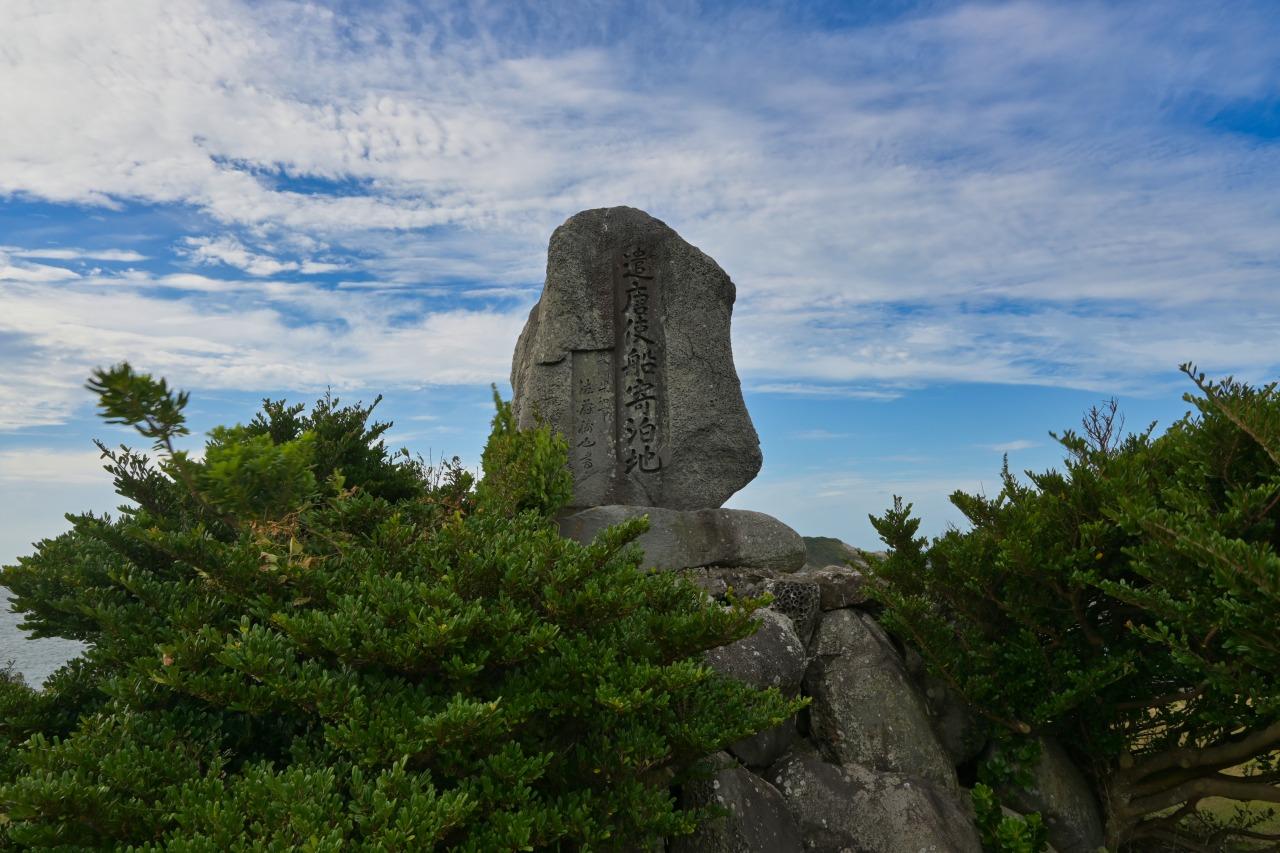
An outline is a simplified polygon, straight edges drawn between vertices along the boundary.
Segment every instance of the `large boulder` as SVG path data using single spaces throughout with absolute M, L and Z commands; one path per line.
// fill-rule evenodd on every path
M 733 643 L 709 650 L 705 656 L 708 665 L 717 672 L 759 689 L 776 687 L 784 693 L 793 696 L 798 693 L 806 668 L 805 649 L 788 617 L 764 607 L 755 613 L 761 624 L 756 632 Z
M 971 816 L 954 792 L 925 780 L 897 774 L 881 773 L 856 765 L 840 766 L 826 762 L 813 750 L 800 745 L 787 754 L 770 770 L 769 778 L 781 794 L 800 828 L 807 850 L 819 853 L 845 853 L 851 851 L 882 853 L 979 853 L 981 845 Z
M 713 509 L 682 511 L 649 506 L 608 505 L 592 507 L 561 517 L 559 524 L 561 534 L 584 543 L 590 542 L 603 529 L 641 515 L 649 516 L 649 530 L 636 540 L 644 552 L 643 568 L 682 569 L 703 566 L 727 566 L 752 567 L 783 572 L 795 571 L 804 563 L 804 546 L 799 534 L 777 519 L 763 513 L 743 510 Z
M 813 642 L 813 658 L 804 677 L 808 694 L 814 698 L 810 710 L 810 732 L 825 754 L 843 765 L 859 765 L 879 771 L 890 771 L 929 780 L 952 791 L 958 787 L 953 765 L 934 734 L 923 698 L 918 694 L 893 644 L 870 615 L 852 609 L 825 612 Z
M 745 407 L 731 352 L 730 321 L 736 290 L 728 275 L 710 258 L 662 222 L 635 208 L 620 207 L 582 211 L 568 220 L 551 235 L 544 289 L 519 338 L 512 366 L 513 410 L 521 429 L 544 421 L 569 439 L 574 486 L 573 507 L 626 504 L 686 509 L 717 507 L 754 478 L 763 463 L 758 437 Z
M 951 689 L 939 678 L 922 672 L 918 677 L 934 729 L 940 744 L 956 767 L 971 761 L 983 752 L 988 742 L 986 732 L 979 718 L 957 693 Z
M 717 757 L 718 770 L 711 780 L 686 784 L 681 797 L 684 808 L 715 805 L 727 810 L 727 816 L 703 823 L 693 835 L 672 839 L 668 847 L 670 853 L 800 853 L 803 847 L 798 828 L 781 794 L 765 780 L 739 766 L 728 756 L 721 754 Z
M 1007 787 L 998 791 L 1002 800 L 1021 813 L 1039 812 L 1044 820 L 1050 842 L 1060 853 L 1093 853 L 1104 844 L 1104 828 L 1101 810 L 1087 779 L 1057 742 L 1048 738 L 1040 738 L 1040 757 L 1031 769 L 1032 784 L 1026 788 Z
M 755 633 L 736 642 L 706 652 L 706 662 L 717 672 L 757 688 L 776 687 L 788 696 L 798 695 L 806 664 L 805 648 L 788 617 L 769 609 L 761 609 L 756 614 L 762 625 Z M 792 716 L 780 724 L 730 745 L 729 751 L 746 765 L 759 768 L 768 767 L 787 750 L 796 736 L 796 720 Z

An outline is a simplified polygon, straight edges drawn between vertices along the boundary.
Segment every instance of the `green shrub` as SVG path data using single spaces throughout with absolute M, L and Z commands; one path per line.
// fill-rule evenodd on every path
M 918 647 L 933 671 L 968 700 L 991 725 L 1012 735 L 1057 735 L 1090 775 L 1105 810 L 1110 848 L 1150 842 L 1210 850 L 1234 834 L 1249 838 L 1249 828 L 1212 822 L 1198 806 L 1208 797 L 1280 802 L 1276 758 L 1280 743 L 1280 511 L 1280 397 L 1274 384 L 1257 389 L 1229 380 L 1214 384 L 1184 365 L 1203 396 L 1186 396 L 1197 409 L 1156 439 L 1149 430 L 1121 439 L 1114 406 L 1088 414 L 1082 435 L 1068 431 L 1059 439 L 1068 452 L 1063 471 L 1029 472 L 1024 485 L 1004 469 L 1002 490 L 994 499 L 957 492 L 951 499 L 973 525 L 969 531 L 950 530 L 930 543 L 916 535 L 919 524 L 899 498 L 885 515 L 871 518 L 892 553 L 872 570 L 890 629 Z
M 1039 814 L 1034 813 L 1024 816 L 1005 814 L 993 789 L 984 783 L 977 783 L 970 794 L 981 842 L 985 853 L 1040 853 L 1047 849 L 1047 831 Z
M 711 752 L 787 717 L 797 703 L 720 678 L 701 663 L 701 652 L 751 633 L 753 601 L 724 610 L 674 575 L 638 572 L 640 519 L 607 531 L 586 547 L 559 537 L 553 518 L 570 494 L 564 442 L 545 429 L 520 433 L 500 399 L 479 483 L 453 464 L 432 470 L 386 451 L 369 407 L 343 407 L 328 397 L 310 412 L 273 401 L 249 425 L 215 430 L 200 462 L 174 449 L 186 398 L 123 365 L 93 379 L 104 414 L 153 440 L 158 462 L 132 450 L 102 448 L 120 494 L 134 503 L 114 518 L 76 515 L 73 528 L 0 573 L 31 631 L 85 641 L 88 650 L 36 692 L 9 678 L 0 680 L 0 842 L 16 847 L 176 849 L 447 849 L 482 851 L 620 847 L 689 832 L 706 813 L 678 809 L 669 789 Z

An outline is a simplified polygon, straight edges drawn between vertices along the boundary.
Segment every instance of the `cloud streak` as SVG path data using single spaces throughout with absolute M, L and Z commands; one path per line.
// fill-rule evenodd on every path
M 1243 133 L 1216 130 L 1212 119 L 1227 107 L 1273 96 L 1280 35 L 1264 4 L 1239 6 L 1229 21 L 1192 2 L 1154 9 L 1092 3 L 940 3 L 850 26 L 820 27 L 769 4 L 724 13 L 638 2 L 621 7 L 387 3 L 348 9 L 301 3 L 13 2 L 0 37 L 0 114 L 22 118 L 0 127 L 0 196 L 97 207 L 99 215 L 128 217 L 134 205 L 182 212 L 168 260 L 121 242 L 108 249 L 23 245 L 0 247 L 0 333 L 22 374 L 0 390 L 9 427 L 65 418 L 87 365 L 127 357 L 206 387 L 503 381 L 513 340 L 540 280 L 547 234 L 577 209 L 629 202 L 660 215 L 728 268 L 738 285 L 734 350 L 748 387 L 760 393 L 890 400 L 923 383 L 980 381 L 1136 392 L 1158 389 L 1181 360 L 1256 380 L 1274 373 L 1280 320 L 1280 213 L 1271 190 L 1280 180 L 1280 149 Z M 19 402 L 35 389 L 53 401 Z

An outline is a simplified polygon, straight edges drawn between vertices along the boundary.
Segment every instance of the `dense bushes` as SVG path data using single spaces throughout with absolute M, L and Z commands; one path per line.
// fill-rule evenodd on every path
M 1231 380 L 1213 384 L 1184 365 L 1203 396 L 1186 396 L 1196 410 L 1156 439 L 1149 430 L 1122 438 L 1114 407 L 1086 416 L 1084 434 L 1068 432 L 1059 439 L 1068 452 L 1063 472 L 1028 473 L 1030 484 L 1019 482 L 1005 467 L 1002 491 L 994 498 L 957 493 L 951 499 L 973 525 L 969 531 L 951 530 L 931 543 L 915 536 L 919 523 L 900 502 L 873 522 L 892 551 L 875 576 L 890 628 L 918 647 L 932 668 L 1006 735 L 1056 734 L 1091 774 L 1106 814 L 1108 846 L 1154 844 L 1209 850 L 1229 839 L 1258 836 L 1257 816 L 1225 821 L 1203 805 L 1211 797 L 1280 803 L 1280 555 L 1280 398 L 1275 385 L 1255 389 Z
M 77 516 L 72 529 L 0 573 L 34 633 L 82 640 L 89 648 L 35 693 L 13 678 L 0 679 L 0 844 L 18 846 L 315 849 L 453 849 L 481 851 L 619 847 L 690 830 L 701 814 L 677 809 L 668 786 L 709 753 L 792 714 L 795 703 L 715 676 L 701 662 L 701 652 L 751 633 L 751 602 L 724 610 L 672 575 L 641 573 L 630 541 L 644 529 L 642 520 L 613 528 L 588 547 L 558 537 L 552 517 L 570 494 L 563 442 L 546 431 L 518 432 L 500 400 L 479 483 L 455 466 L 433 471 L 386 451 L 369 407 L 343 407 L 328 397 L 310 412 L 270 401 L 250 424 L 214 430 L 199 462 L 176 450 L 186 397 L 123 366 L 96 375 L 92 384 L 107 418 L 132 425 L 153 442 L 158 461 L 131 450 L 103 448 L 120 494 L 134 503 L 115 518 Z

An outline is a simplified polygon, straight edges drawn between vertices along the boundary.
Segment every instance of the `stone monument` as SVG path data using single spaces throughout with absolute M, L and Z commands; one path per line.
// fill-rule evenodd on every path
M 529 428 L 542 419 L 568 438 L 575 485 L 573 507 L 619 504 L 689 510 L 717 507 L 754 478 L 762 464 L 758 437 L 745 407 L 731 352 L 729 325 L 736 287 L 717 263 L 662 222 L 632 207 L 587 210 L 568 219 L 551 237 L 544 290 L 519 339 L 512 368 L 513 409 L 520 427 Z
M 735 286 L 716 263 L 661 222 L 632 207 L 588 210 L 571 217 L 551 237 L 545 287 L 518 342 L 512 369 L 513 409 L 522 429 L 545 421 L 568 438 L 575 485 L 573 503 L 559 521 L 561 534 L 589 543 L 605 528 L 637 515 L 649 516 L 649 531 L 637 539 L 645 570 L 682 572 L 717 603 L 768 592 L 773 598 L 758 632 L 707 654 L 707 665 L 728 677 L 813 698 L 804 727 L 794 718 L 728 746 L 715 760 L 716 778 L 688 783 L 678 792 L 684 807 L 721 804 L 729 814 L 700 827 L 696 835 L 671 840 L 670 853 L 767 850 L 771 853 L 848 850 L 906 853 L 980 853 L 981 846 L 955 770 L 987 746 L 974 717 L 925 693 L 903 655 L 876 623 L 861 574 L 849 565 L 805 568 L 806 546 L 794 529 L 763 513 L 721 507 L 725 500 L 753 479 L 762 464 L 758 438 L 745 408 L 732 358 L 729 331 Z M 1053 808 L 1042 808 L 1053 831 Z

